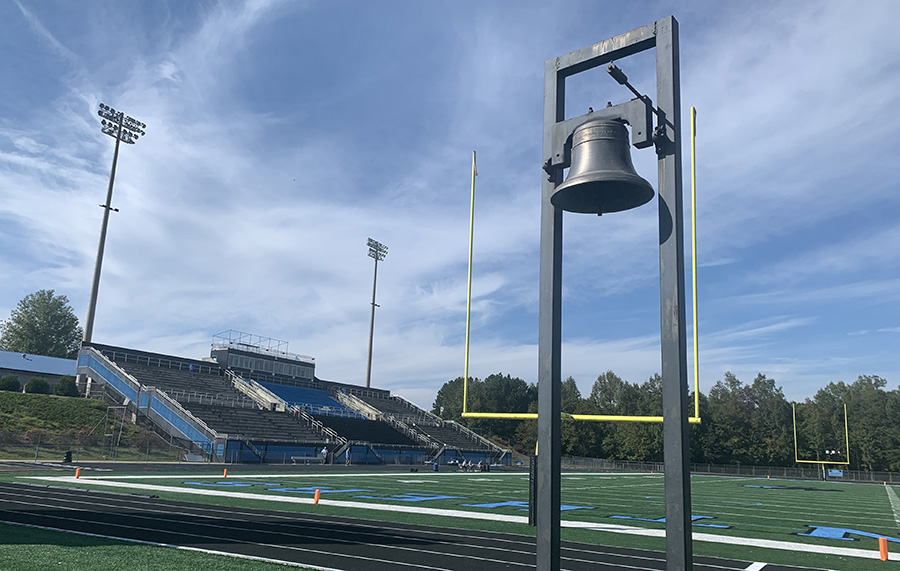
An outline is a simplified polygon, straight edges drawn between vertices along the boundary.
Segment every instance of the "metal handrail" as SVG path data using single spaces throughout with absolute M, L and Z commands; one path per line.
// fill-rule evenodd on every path
M 259 402 L 245 390 L 249 386 L 254 390 L 263 394 L 269 398 L 267 404 L 281 404 L 284 410 L 290 409 L 289 403 L 253 379 L 245 379 L 230 369 L 226 369 L 225 374 L 226 378 L 230 379 L 235 388 L 256 402 Z
M 167 407 L 173 410 L 183 419 L 189 423 L 197 425 L 194 427 L 199 429 L 205 431 L 207 438 L 214 441 L 219 436 L 218 432 L 211 428 L 201 419 L 197 417 L 162 390 L 154 387 L 147 388 L 148 394 L 152 394 L 151 398 L 157 398 L 165 403 Z

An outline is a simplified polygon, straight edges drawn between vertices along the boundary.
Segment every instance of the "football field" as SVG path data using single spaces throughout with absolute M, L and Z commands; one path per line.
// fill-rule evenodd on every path
M 528 474 L 521 472 L 368 472 L 355 468 L 344 470 L 287 473 L 229 474 L 211 468 L 207 474 L 162 474 L 55 476 L 19 476 L 16 481 L 158 495 L 163 498 L 248 507 L 339 515 L 375 520 L 520 533 L 534 533 L 527 524 Z M 888 538 L 891 561 L 900 561 L 900 504 L 895 487 L 869 484 L 695 475 L 691 477 L 694 554 L 840 570 L 871 569 L 878 565 L 894 565 L 879 562 L 878 537 Z M 664 550 L 664 491 L 662 474 L 564 473 L 562 479 L 563 539 L 605 545 Z

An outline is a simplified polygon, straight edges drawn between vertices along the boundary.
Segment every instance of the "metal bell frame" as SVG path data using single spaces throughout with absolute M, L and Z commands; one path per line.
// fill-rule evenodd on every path
M 635 148 L 656 147 L 658 162 L 658 193 L 661 333 L 661 370 L 663 398 L 666 564 L 667 571 L 688 571 L 692 570 L 691 510 L 688 436 L 683 227 L 679 49 L 678 22 L 671 15 L 631 31 L 545 62 L 543 150 L 545 177 L 542 186 L 538 360 L 538 464 L 536 513 L 537 517 L 537 570 L 560 571 L 561 348 L 562 248 L 563 210 L 552 205 L 551 198 L 562 181 L 563 171 L 571 160 L 571 136 L 578 125 L 601 118 L 629 122 Z M 578 73 L 654 48 L 656 52 L 657 97 L 655 109 L 646 96 L 624 103 L 565 121 L 565 79 Z M 656 115 L 656 128 L 651 128 Z

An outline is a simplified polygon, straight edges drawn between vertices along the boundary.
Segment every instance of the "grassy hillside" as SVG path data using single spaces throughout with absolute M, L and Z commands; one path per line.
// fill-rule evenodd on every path
M 91 430 L 106 418 L 107 404 L 96 400 L 35 394 L 28 394 L 0 391 L 0 431 L 13 432 L 22 432 L 33 430 L 55 432 Z
M 60 461 L 65 451 L 73 451 L 75 460 L 82 459 L 177 460 L 182 454 L 153 432 L 130 423 L 130 414 L 123 420 L 121 407 L 110 410 L 106 402 L 89 399 L 0 391 L 0 458 L 46 460 Z

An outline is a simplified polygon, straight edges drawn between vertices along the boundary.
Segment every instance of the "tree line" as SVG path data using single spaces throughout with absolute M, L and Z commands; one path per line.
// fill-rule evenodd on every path
M 796 466 L 794 430 L 796 425 L 796 455 L 799 459 L 841 463 L 849 460 L 851 469 L 900 472 L 900 388 L 887 390 L 887 381 L 879 376 L 861 375 L 852 383 L 832 382 L 802 402 L 789 402 L 774 380 L 761 373 L 748 385 L 729 372 L 705 394 L 699 393 L 701 423 L 690 425 L 691 462 L 697 463 Z M 563 415 L 561 433 L 563 454 L 623 460 L 663 462 L 663 433 L 661 423 L 605 422 L 576 421 Z M 610 370 L 598 376 L 588 396 L 583 396 L 571 376 L 561 383 L 561 407 L 564 414 L 662 416 L 662 381 L 658 373 L 641 384 L 626 381 Z M 482 434 L 507 444 L 524 453 L 533 453 L 537 437 L 537 421 L 462 418 L 463 382 L 462 376 L 445 383 L 437 393 L 431 412 L 445 419 L 454 420 Z M 537 412 L 537 386 L 499 372 L 482 380 L 470 377 L 467 388 L 467 410 L 471 412 Z M 847 409 L 847 430 L 849 434 L 849 458 L 845 438 L 844 404 Z M 690 394 L 692 412 L 694 395 Z

